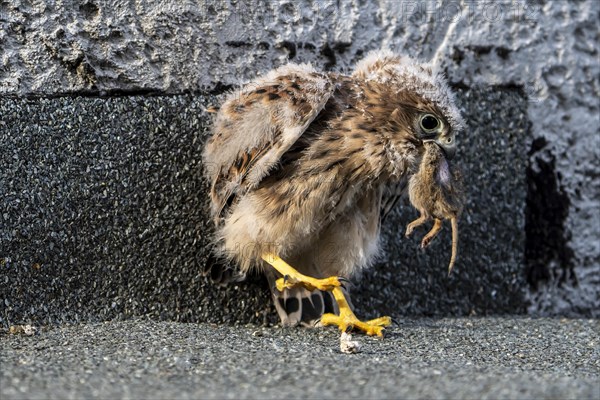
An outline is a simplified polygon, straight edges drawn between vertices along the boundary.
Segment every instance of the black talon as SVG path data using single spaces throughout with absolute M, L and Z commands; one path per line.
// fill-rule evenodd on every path
M 352 286 L 352 282 L 349 279 L 342 277 L 337 276 L 338 280 L 339 281 L 341 286 L 343 289 L 347 289 Z

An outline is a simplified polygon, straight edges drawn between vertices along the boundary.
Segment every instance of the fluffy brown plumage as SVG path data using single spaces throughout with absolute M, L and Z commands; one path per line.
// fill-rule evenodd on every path
M 212 137 L 206 145 L 204 163 L 211 183 L 212 212 L 217 228 L 217 252 L 238 265 L 242 274 L 253 268 L 266 274 L 272 284 L 276 307 L 284 324 L 313 323 L 325 312 L 340 312 L 340 295 L 334 293 L 336 300 L 309 285 L 274 284 L 281 275 L 266 263 L 265 253 L 278 255 L 302 274 L 317 278 L 336 277 L 349 278 L 371 263 L 378 250 L 378 240 L 381 221 L 418 167 L 424 152 L 423 140 L 433 140 L 451 154 L 455 150 L 455 132 L 462 127 L 462 121 L 445 79 L 430 66 L 385 51 L 370 55 L 359 64 L 352 76 L 319 72 L 307 65 L 288 65 L 277 69 L 243 87 L 241 91 L 232 93 L 218 110 Z M 423 126 L 426 115 L 439 124 Z M 323 291 L 331 290 L 326 284 Z
M 464 192 L 462 176 L 459 169 L 449 163 L 441 149 L 433 143 L 425 143 L 425 152 L 417 173 L 410 177 L 408 189 L 410 202 L 420 213 L 420 217 L 407 225 L 406 234 L 407 238 L 415 228 L 432 219 L 434 220 L 434 226 L 421 241 L 421 248 L 427 247 L 431 241 L 441 231 L 442 220 L 446 219 L 451 221 L 452 233 L 452 252 L 448 272 L 452 271 L 456 259 L 458 242 L 458 218 L 463 211 L 464 201 Z

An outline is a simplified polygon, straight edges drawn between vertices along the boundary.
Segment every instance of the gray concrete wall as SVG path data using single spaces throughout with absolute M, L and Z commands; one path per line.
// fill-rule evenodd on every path
M 399 239 L 397 232 L 413 215 L 401 208 L 385 228 L 385 257 L 358 285 L 358 304 L 367 313 L 373 307 L 395 314 L 449 314 L 517 312 L 599 315 L 600 239 L 599 124 L 598 1 L 494 2 L 472 1 L 419 2 L 411 1 L 347 2 L 221 2 L 65 1 L 61 3 L 11 0 L 0 4 L 0 210 L 1 308 L 2 322 L 26 320 L 49 321 L 116 318 L 143 313 L 166 319 L 260 321 L 270 308 L 260 283 L 218 290 L 196 274 L 205 259 L 208 227 L 202 209 L 205 187 L 200 177 L 199 153 L 210 124 L 202 109 L 216 95 L 287 61 L 310 62 L 324 69 L 347 70 L 368 51 L 382 47 L 440 63 L 457 89 L 470 127 L 461 135 L 461 161 L 471 177 L 469 209 L 462 225 L 463 242 L 460 272 L 447 281 L 442 274 L 447 258 L 447 236 L 426 254 L 416 253 L 416 243 Z

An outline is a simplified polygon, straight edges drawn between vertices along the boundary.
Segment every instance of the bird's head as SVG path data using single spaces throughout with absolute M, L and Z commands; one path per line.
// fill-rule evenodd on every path
M 450 127 L 448 122 L 441 115 L 427 112 L 421 112 L 415 119 L 415 132 L 417 132 L 417 137 L 422 140 L 423 143 L 435 143 L 442 149 L 447 159 L 452 159 L 456 153 L 456 132 Z
M 464 122 L 456 104 L 454 94 L 451 90 L 445 77 L 430 63 L 420 63 L 410 58 L 399 56 L 388 51 L 380 51 L 371 53 L 357 65 L 353 77 L 369 82 L 373 82 L 385 87 L 390 95 L 391 121 L 397 121 L 406 133 L 410 135 L 412 140 L 419 144 L 434 143 L 440 147 L 448 159 L 453 158 L 456 153 L 456 135 L 464 126 Z

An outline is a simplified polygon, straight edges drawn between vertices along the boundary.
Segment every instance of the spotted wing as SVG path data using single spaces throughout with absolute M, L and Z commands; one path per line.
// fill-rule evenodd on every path
M 329 99 L 336 85 L 327 74 L 318 73 L 308 65 L 297 65 L 291 64 L 275 70 L 264 77 L 246 85 L 239 91 L 230 94 L 219 110 L 216 119 L 213 135 L 206 145 L 204 155 L 204 164 L 211 183 L 212 214 L 216 221 L 220 220 L 237 197 L 258 185 L 278 164 L 282 156 L 297 140 L 321 111 Z

